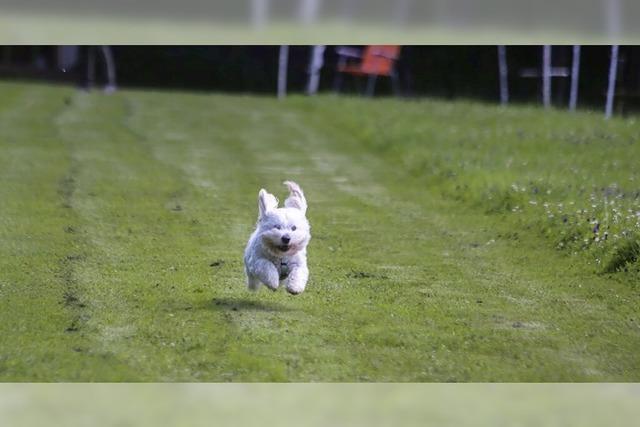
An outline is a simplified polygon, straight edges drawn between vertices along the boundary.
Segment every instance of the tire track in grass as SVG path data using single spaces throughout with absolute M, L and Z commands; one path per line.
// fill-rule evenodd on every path
M 86 271 L 92 269 L 102 254 L 98 239 L 91 234 L 91 223 L 86 220 L 83 209 L 83 178 L 91 174 L 91 158 L 83 157 L 80 148 L 90 140 L 90 134 L 74 127 L 74 120 L 91 108 L 90 94 L 72 89 L 64 98 L 63 108 L 50 117 L 50 135 L 54 135 L 57 144 L 63 148 L 67 166 L 63 174 L 57 182 L 58 203 L 66 222 L 63 230 L 69 245 L 67 252 L 58 259 L 57 277 L 62 281 L 65 289 L 59 303 L 72 317 L 63 330 L 78 361 L 66 367 L 66 371 L 57 372 L 58 377 L 49 379 L 58 380 L 120 380 L 133 377 L 136 373 L 126 362 L 113 353 L 103 351 L 95 345 L 99 322 L 102 315 L 103 301 L 96 297 L 94 284 L 100 279 L 97 274 L 87 280 Z M 95 193 L 89 193 L 90 197 L 96 197 Z M 73 131 L 73 137 L 69 138 L 69 133 Z
M 233 300 L 220 298 L 217 305 L 208 297 L 204 303 L 203 298 L 213 287 L 197 285 L 198 281 L 211 282 L 210 254 L 199 255 L 199 244 L 213 236 L 199 236 L 206 219 L 186 217 L 216 210 L 208 207 L 209 187 L 200 185 L 210 178 L 192 165 L 193 157 L 202 155 L 200 146 L 178 145 L 155 134 L 155 121 L 143 117 L 139 126 L 131 128 L 130 114 L 136 115 L 136 108 L 154 111 L 159 106 L 140 104 L 131 111 L 123 98 L 86 98 L 87 107 L 68 123 L 65 135 L 74 145 L 74 156 L 86 165 L 79 177 L 77 203 L 92 243 L 98 248 L 97 255 L 86 263 L 79 273 L 86 284 L 94 304 L 104 311 L 93 317 L 89 323 L 95 330 L 94 343 L 100 352 L 109 354 L 142 372 L 132 378 L 159 377 L 169 380 L 184 379 L 231 379 L 246 374 L 242 354 L 235 354 L 236 360 L 226 360 L 228 343 L 236 341 L 237 333 L 230 318 L 237 305 Z M 123 259 L 131 258 L 145 263 L 144 256 L 135 253 L 137 234 L 155 240 L 153 248 L 145 247 L 157 262 L 164 263 L 168 271 L 156 275 L 145 267 L 160 283 L 160 288 L 147 294 L 137 295 L 125 286 L 138 286 L 140 275 L 130 275 L 131 262 L 122 263 Z M 239 292 L 236 274 L 227 272 L 216 276 L 229 286 L 237 286 L 231 293 Z M 133 228 L 129 243 L 111 229 L 115 226 Z M 144 199 L 129 200 L 123 205 L 121 198 L 141 191 L 145 194 Z M 183 207 L 176 211 L 159 199 L 167 197 Z M 267 369 L 265 379 L 283 378 L 276 371 Z M 131 312 L 145 312 L 150 319 L 132 319 Z M 223 241 L 215 243 L 215 249 L 219 251 L 225 240 L 234 241 L 222 230 Z M 118 209 L 140 212 L 130 219 Z M 124 189 L 114 201 L 114 187 Z M 232 208 L 224 216 L 232 218 L 236 210 Z M 110 170 L 114 162 L 118 163 L 116 175 Z M 140 225 L 140 219 L 144 219 L 153 226 Z M 169 243 L 174 251 L 162 252 Z M 164 280 L 171 280 L 175 285 L 164 285 Z M 171 118 L 179 126 L 180 116 Z M 236 238 L 244 245 L 245 235 Z M 109 123 L 105 122 L 98 117 L 109 117 Z M 157 294 L 164 289 L 170 296 Z M 106 287 L 112 295 L 103 295 Z M 213 319 L 214 329 L 207 328 Z M 228 191 L 231 196 L 242 192 Z M 107 270 L 113 277 L 104 277 Z M 99 287 L 95 277 L 102 281 Z
M 29 86 L 22 90 L 12 108 L 6 109 L 1 117 L 0 149 L 9 161 L 2 169 L 5 194 L 2 198 L 5 210 L 1 215 L 6 223 L 2 248 L 8 252 L 1 257 L 7 264 L 0 269 L 11 284 L 11 296 L 2 300 L 7 305 L 2 311 L 8 318 L 0 323 L 9 328 L 3 335 L 9 342 L 17 340 L 23 344 L 1 346 L 14 352 L 10 374 L 13 378 L 47 380 L 56 371 L 59 380 L 77 378 L 77 373 L 69 366 L 81 366 L 78 350 L 82 345 L 84 338 L 68 333 L 77 331 L 83 318 L 83 304 L 78 297 L 74 271 L 78 242 L 70 233 L 75 216 L 71 206 L 73 191 L 73 169 L 66 148 L 59 138 L 53 125 L 54 118 L 65 108 L 63 100 L 72 92 L 65 88 L 50 89 L 43 86 Z M 15 326 L 25 322 L 27 326 Z
M 87 378 L 104 379 L 112 377 L 128 379 L 158 378 L 157 367 L 147 368 L 146 353 L 151 354 L 159 350 L 153 346 L 168 345 L 162 333 L 157 334 L 138 318 L 143 312 L 142 296 L 155 286 L 144 279 L 144 274 L 136 274 L 136 265 L 150 262 L 143 254 L 131 253 L 131 247 L 136 243 L 132 236 L 146 226 L 135 221 L 136 193 L 154 192 L 148 186 L 141 191 L 139 183 L 144 184 L 155 165 L 143 165 L 137 171 L 135 161 L 145 157 L 146 153 L 129 134 L 120 128 L 119 98 L 79 93 L 76 98 L 77 109 L 62 117 L 58 124 L 63 137 L 73 149 L 73 159 L 83 166 L 77 175 L 77 187 L 74 205 L 81 218 L 86 236 L 95 249 L 77 270 L 77 280 L 82 283 L 94 313 L 87 325 L 92 342 L 90 352 L 105 359 L 114 368 L 123 364 L 126 368 L 114 373 L 96 370 L 87 373 Z M 158 303 L 159 295 L 151 291 L 149 303 Z M 150 346 L 138 338 L 147 333 Z M 159 286 L 157 273 L 151 280 Z M 149 245 L 143 245 L 140 250 L 144 251 Z M 152 311 L 151 318 L 159 314 Z M 162 359 L 150 362 L 163 363 Z M 156 194 L 149 194 L 154 201 Z M 175 289 L 175 285 L 166 286 Z
M 66 308 L 73 313 L 73 317 L 65 332 L 78 332 L 88 319 L 90 315 L 85 311 L 86 305 L 80 298 L 81 289 L 80 289 L 75 276 L 75 264 L 82 259 L 83 255 L 76 253 L 68 253 L 59 259 L 59 276 L 63 283 L 65 288 L 64 293 L 60 302 Z M 73 197 L 75 190 L 75 178 L 78 173 L 78 166 L 72 161 L 69 167 L 67 174 L 61 178 L 58 184 L 58 192 L 62 200 L 61 204 L 63 209 L 73 209 Z M 70 235 L 70 240 L 77 240 L 72 237 L 78 232 L 78 227 L 75 220 L 71 225 L 65 226 L 64 232 Z M 82 351 L 81 347 L 75 347 L 75 351 Z M 76 217 L 72 213 L 70 217 Z
M 130 113 L 126 124 L 134 133 L 147 135 L 145 140 L 149 141 L 148 150 L 157 161 L 180 174 L 193 187 L 192 191 L 197 194 L 199 206 L 188 206 L 187 210 L 195 210 L 205 217 L 198 220 L 202 230 L 207 230 L 198 238 L 201 242 L 202 265 L 208 265 L 207 274 L 212 266 L 215 270 L 210 280 L 216 280 L 213 286 L 208 286 L 201 296 L 212 293 L 219 294 L 221 287 L 230 288 L 237 286 L 233 281 L 234 275 L 228 270 L 234 266 L 238 272 L 241 266 L 236 262 L 239 258 L 228 250 L 228 246 L 236 246 L 238 236 L 229 232 L 233 227 L 225 227 L 225 220 L 234 220 L 230 215 L 233 209 L 225 209 L 223 203 L 228 203 L 226 195 L 237 193 L 226 188 L 235 180 L 230 178 L 228 173 L 223 176 L 209 173 L 200 166 L 201 161 L 211 160 L 212 169 L 216 171 L 215 164 L 226 165 L 233 164 L 216 139 L 215 123 L 213 127 L 208 115 L 216 113 L 209 108 L 210 99 L 202 97 L 186 97 L 182 104 L 184 108 L 178 111 L 173 110 L 173 103 L 160 104 L 147 102 L 143 94 L 137 94 L 128 98 Z M 232 361 L 217 374 L 211 371 L 211 363 L 216 363 L 207 358 L 202 358 L 199 372 L 195 377 L 201 379 L 230 380 L 237 375 L 232 360 L 228 357 L 229 347 L 234 342 L 238 332 L 232 319 L 232 311 L 238 310 L 236 305 L 228 299 L 217 297 L 200 298 L 197 308 L 217 313 L 222 327 L 228 331 L 223 342 L 215 343 L 221 358 Z M 219 246 L 223 241 L 229 242 L 224 249 Z M 210 217 L 218 219 L 217 223 L 210 221 Z M 162 117 L 171 117 L 171 120 L 161 120 Z M 156 123 L 149 127 L 147 123 Z M 182 114 L 185 109 L 188 114 Z M 200 113 L 207 111 L 207 115 Z
M 214 295 L 213 301 L 209 298 L 205 304 L 206 309 L 217 311 L 224 317 L 231 338 L 223 356 L 228 360 L 231 371 L 224 373 L 216 379 L 246 379 L 281 380 L 285 379 L 278 364 L 265 364 L 261 358 L 239 345 L 241 338 L 251 333 L 256 327 L 271 334 L 269 341 L 279 338 L 273 327 L 282 311 L 288 309 L 277 302 L 277 296 L 249 294 L 245 288 L 242 261 L 242 251 L 255 221 L 255 202 L 256 186 L 248 182 L 248 177 L 254 169 L 252 157 L 247 154 L 246 134 L 242 131 L 245 115 L 239 115 L 220 105 L 218 97 L 188 97 L 190 107 L 184 115 L 179 112 L 171 113 L 172 120 L 146 130 L 154 144 L 151 148 L 159 161 L 181 171 L 204 201 L 209 218 L 201 222 L 211 231 L 203 247 L 204 255 L 214 259 L 214 285 L 208 292 Z M 163 109 L 153 110 L 136 96 L 137 112 L 163 114 Z M 149 121 L 158 122 L 149 117 L 135 117 L 132 121 L 136 132 L 142 131 L 142 124 Z

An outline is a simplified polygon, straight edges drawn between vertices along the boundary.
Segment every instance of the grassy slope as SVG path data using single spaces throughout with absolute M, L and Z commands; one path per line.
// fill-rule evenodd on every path
M 538 179 L 550 186 L 563 176 L 562 160 L 575 155 L 587 171 L 591 165 L 584 159 L 605 149 L 619 163 L 593 176 L 603 187 L 620 178 L 637 178 L 638 143 L 615 150 L 605 137 L 576 148 L 567 141 L 553 144 L 555 136 L 591 135 L 602 130 L 629 138 L 638 137 L 634 120 L 603 122 L 591 114 L 546 113 L 524 107 L 503 111 L 495 107 L 464 103 L 379 101 L 322 97 L 313 100 L 293 97 L 282 103 L 269 98 L 124 91 L 112 96 L 36 85 L 1 84 L 0 119 L 0 376 L 1 380 L 207 381 L 639 381 L 639 290 L 630 273 L 595 274 L 590 249 L 558 252 L 537 228 L 539 211 L 494 209 L 493 197 L 519 200 L 508 193 L 514 179 Z M 262 185 L 283 197 L 282 179 L 296 179 L 307 192 L 313 236 L 310 248 L 311 280 L 307 292 L 298 297 L 268 292 L 248 293 L 243 286 L 241 252 L 256 219 L 256 192 Z M 509 157 L 534 164 L 538 167 L 510 168 Z M 545 225 L 547 231 L 560 230 L 554 223 Z

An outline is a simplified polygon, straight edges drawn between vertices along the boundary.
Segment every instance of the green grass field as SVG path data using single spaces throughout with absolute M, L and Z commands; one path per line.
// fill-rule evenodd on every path
M 0 381 L 640 381 L 640 328 L 639 309 L 640 127 L 635 118 L 604 121 L 600 113 L 569 113 L 523 106 L 506 108 L 471 102 L 372 100 L 331 96 L 275 98 L 124 90 L 112 95 L 34 84 L 0 83 Z M 262 186 L 284 199 L 283 179 L 296 180 L 306 192 L 313 237 L 309 246 L 310 282 L 306 292 L 296 298 L 283 291 L 250 293 L 245 289 L 241 254 L 257 217 L 257 192 Z

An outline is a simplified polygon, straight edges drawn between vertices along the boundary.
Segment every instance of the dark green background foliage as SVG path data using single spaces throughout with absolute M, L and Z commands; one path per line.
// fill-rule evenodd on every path
M 119 85 L 141 87 L 157 87 L 232 92 L 275 93 L 277 76 L 278 46 L 113 46 Z M 497 102 L 499 98 L 497 50 L 495 46 L 455 46 L 403 46 L 398 67 L 400 94 L 409 97 L 427 96 L 451 99 L 475 99 Z M 69 80 L 81 85 L 86 83 L 86 47 L 81 48 L 78 66 L 64 73 L 56 70 L 56 48 L 52 46 L 33 47 L 25 46 L 10 47 L 11 63 L 16 67 L 0 70 L 4 74 L 23 78 L 29 74 L 33 77 Z M 603 110 L 608 77 L 610 46 L 582 46 L 579 86 L 579 107 Z M 521 78 L 524 69 L 542 69 L 542 46 L 508 46 L 507 59 L 509 70 L 509 88 L 511 101 L 519 103 L 536 103 L 541 101 L 541 78 Z M 640 87 L 640 46 L 621 46 L 618 70 L 616 112 L 638 111 Z M 291 46 L 289 55 L 288 86 L 290 91 L 301 92 L 306 88 L 311 46 Z M 333 90 L 337 58 L 334 46 L 327 46 L 319 89 L 326 91 Z M 568 105 L 570 78 L 553 78 L 553 104 L 564 107 Z M 572 46 L 553 46 L 553 67 L 572 67 Z M 343 83 L 343 91 L 356 92 L 364 90 L 365 80 L 346 76 Z M 391 94 L 391 85 L 388 79 L 380 77 L 375 93 L 382 95 Z M 47 68 L 37 72 L 29 67 L 37 56 L 41 56 Z M 98 81 L 105 79 L 101 54 L 97 55 Z

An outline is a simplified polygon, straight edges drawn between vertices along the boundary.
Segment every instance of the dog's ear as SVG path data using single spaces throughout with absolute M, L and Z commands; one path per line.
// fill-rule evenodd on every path
M 294 182 L 290 181 L 285 181 L 283 185 L 286 185 L 290 192 L 289 197 L 285 200 L 284 205 L 285 207 L 294 208 L 300 209 L 303 213 L 306 213 L 307 207 L 307 203 L 303 192 L 299 185 Z
M 273 195 L 269 193 L 264 189 L 261 189 L 259 192 L 258 204 L 259 210 L 259 217 L 261 218 L 269 211 L 277 208 L 278 204 L 277 198 Z

